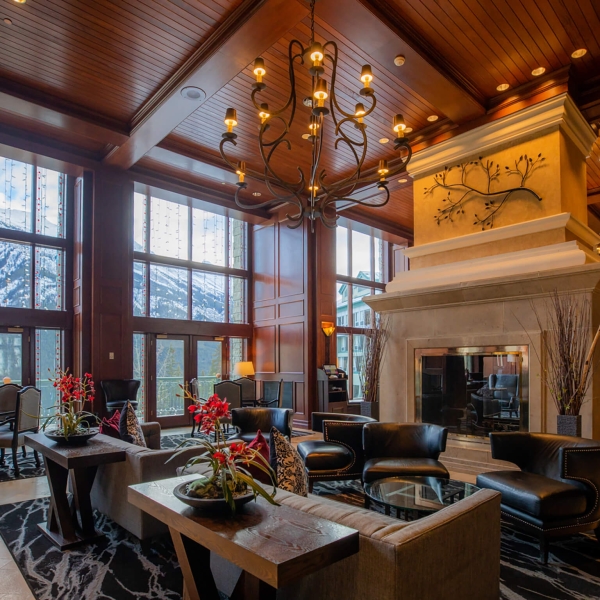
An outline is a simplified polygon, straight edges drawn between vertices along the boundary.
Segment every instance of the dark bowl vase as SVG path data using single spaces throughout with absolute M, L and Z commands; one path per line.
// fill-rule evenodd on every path
M 231 513 L 231 508 L 224 498 L 206 498 L 208 499 L 188 496 L 186 493 L 186 488 L 190 481 L 178 485 L 173 489 L 174 496 L 187 505 L 199 510 L 208 512 Z M 250 501 L 254 498 L 254 493 L 251 492 L 234 498 L 236 512 L 240 510 L 242 506 Z
M 81 446 L 87 444 L 88 441 L 99 433 L 98 429 L 91 429 L 89 432 L 71 435 L 65 438 L 65 436 L 57 432 L 57 430 L 52 430 L 44 432 L 45 436 L 59 444 L 71 446 Z

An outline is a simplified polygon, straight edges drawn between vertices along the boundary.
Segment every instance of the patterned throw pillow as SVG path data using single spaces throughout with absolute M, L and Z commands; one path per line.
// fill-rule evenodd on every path
M 276 474 L 277 484 L 278 488 L 306 497 L 308 494 L 308 481 L 303 461 L 297 451 L 279 430 L 273 427 L 270 434 L 270 464 Z
M 112 417 L 108 419 L 105 417 L 103 418 L 99 428 L 100 433 L 116 439 L 121 439 L 120 432 L 120 417 L 121 415 L 119 410 L 116 410 Z
M 147 445 L 140 425 L 134 410 L 130 402 L 127 402 L 121 414 L 119 427 L 121 439 L 127 442 L 143 447 L 147 447 Z

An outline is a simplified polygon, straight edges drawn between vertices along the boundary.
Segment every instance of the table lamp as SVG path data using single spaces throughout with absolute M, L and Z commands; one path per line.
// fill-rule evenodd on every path
M 234 365 L 234 374 L 240 377 L 250 377 L 255 375 L 255 372 L 253 364 L 251 361 L 244 361 L 238 362 Z
M 12 380 L 11 379 L 11 378 L 7 376 L 3 378 L 3 384 L 10 384 Z

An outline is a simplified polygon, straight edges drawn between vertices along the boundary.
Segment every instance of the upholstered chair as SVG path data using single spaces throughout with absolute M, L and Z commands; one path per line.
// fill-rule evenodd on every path
M 12 451 L 14 473 L 15 477 L 19 477 L 20 473 L 18 461 L 18 448 L 22 446 L 24 451 L 25 442 L 24 437 L 26 433 L 31 432 L 36 433 L 39 427 L 41 408 L 41 391 L 32 386 L 21 388 L 17 393 L 14 420 L 12 431 L 4 427 L 0 432 L 0 464 L 4 464 L 5 456 L 5 449 L 9 447 Z M 37 468 L 41 466 L 38 453 L 34 449 L 34 456 Z
M 104 380 L 100 381 L 100 385 L 104 394 L 105 398 L 107 412 L 111 414 L 118 410 L 122 410 L 128 401 L 136 411 L 138 406 L 137 395 L 141 381 L 132 379 L 115 379 L 113 380 Z
M 242 377 L 234 381 L 242 387 L 242 406 L 254 406 L 256 403 L 256 382 L 248 377 Z
M 232 410 L 232 425 L 238 429 L 238 433 L 231 437 L 229 441 L 241 440 L 249 443 L 255 438 L 259 429 L 267 441 L 269 441 L 271 428 L 274 427 L 284 435 L 291 439 L 293 418 L 294 413 L 291 409 L 269 408 L 239 408 Z
M 477 486 L 498 491 L 502 494 L 501 515 L 516 527 L 540 539 L 540 559 L 547 564 L 549 540 L 579 532 L 594 530 L 600 542 L 600 442 L 588 439 L 550 434 L 515 432 L 490 433 L 492 458 L 513 463 L 521 470 L 496 471 L 478 475 Z
M 449 478 L 449 473 L 442 463 L 438 460 L 440 453 L 445 450 L 448 430 L 437 425 L 420 423 L 366 423 L 363 430 L 363 443 L 365 462 L 363 473 L 363 479 L 365 483 L 384 478 L 399 476 L 425 476 Z
M 17 397 L 18 392 L 22 389 L 19 385 L 11 383 L 0 386 L 0 425 L 12 421 L 15 416 Z
M 362 445 L 362 430 L 365 423 L 376 422 L 372 418 L 358 415 L 335 413 L 312 412 L 312 430 L 323 434 L 323 440 L 306 441 L 298 444 L 297 449 L 304 462 L 309 482 L 309 489 L 311 493 L 315 481 L 330 481 L 362 479 L 362 473 L 364 462 L 364 457 Z

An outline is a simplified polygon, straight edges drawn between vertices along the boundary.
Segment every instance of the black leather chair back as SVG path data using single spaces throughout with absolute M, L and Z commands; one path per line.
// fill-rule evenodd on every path
M 228 400 L 230 410 L 232 409 L 241 407 L 242 401 L 242 387 L 239 383 L 232 381 L 223 381 L 214 385 L 214 393 L 218 395 L 221 400 Z
M 438 461 L 439 454 L 445 450 L 448 430 L 437 425 L 420 423 L 365 423 L 363 430 L 363 445 L 365 453 L 365 460 L 373 458 L 430 458 Z
M 283 434 L 291 438 L 292 430 L 293 416 L 294 412 L 290 409 L 270 408 L 237 408 L 232 411 L 232 425 L 239 428 L 241 434 L 247 433 L 256 432 L 260 429 L 263 434 L 268 435 L 273 426 Z
M 313 412 L 311 419 L 311 426 L 313 431 L 318 432 L 324 432 L 323 425 L 324 421 L 337 421 L 361 423 L 376 422 L 376 419 L 360 415 L 337 413 Z M 361 435 L 361 447 L 362 445 L 362 433 Z
M 141 383 L 139 380 L 129 379 L 117 379 L 113 380 L 102 380 L 100 383 L 102 389 L 104 393 L 107 404 L 113 402 L 124 402 L 128 401 L 132 402 L 136 402 L 137 398 L 137 394 Z

